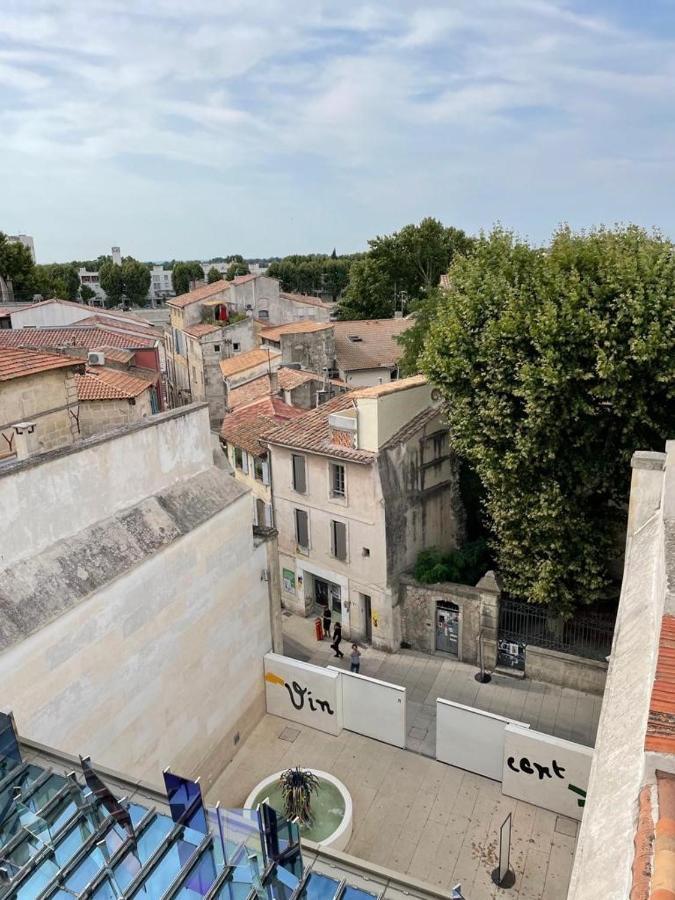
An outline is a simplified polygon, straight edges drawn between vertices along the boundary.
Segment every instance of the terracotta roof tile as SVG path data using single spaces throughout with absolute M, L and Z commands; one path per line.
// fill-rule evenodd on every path
M 416 375 L 401 379 L 398 379 L 379 385 L 372 386 L 355 390 L 351 395 L 355 398 L 375 398 L 428 384 L 425 376 L 421 375 Z
M 167 300 L 166 304 L 173 307 L 182 308 L 209 297 L 225 290 L 229 290 L 231 282 L 225 280 L 221 280 L 210 284 L 202 285 L 189 292 Z
M 253 274 L 249 273 L 249 274 L 237 276 L 230 282 L 236 285 L 246 283 L 250 281 L 254 280 L 260 276 Z
M 92 367 L 87 369 L 85 374 L 76 376 L 78 395 L 79 401 L 90 401 L 114 399 L 131 399 L 136 397 L 153 386 L 153 381 L 137 377 L 126 372 L 102 367 Z
M 91 325 L 101 325 L 115 330 L 153 336 L 159 340 L 160 333 L 156 326 L 132 316 L 113 315 L 105 313 L 97 313 L 85 317 L 70 324 L 71 327 L 77 327 Z
M 57 348 L 80 347 L 92 349 L 105 345 L 126 349 L 140 349 L 157 345 L 157 338 L 153 336 L 146 336 L 139 333 L 122 333 L 96 325 L 94 326 L 73 326 L 42 328 L 0 329 L 0 347 L 30 347 L 37 348 L 46 347 Z
M 323 382 L 323 376 L 313 372 L 305 370 L 299 370 L 282 366 L 278 371 L 278 379 L 279 387 L 284 390 L 292 390 L 303 384 L 313 381 Z
M 404 351 L 395 338 L 414 324 L 414 320 L 405 318 L 388 319 L 340 321 L 333 323 L 335 330 L 335 349 L 338 368 L 344 371 L 382 367 L 392 367 L 397 364 Z M 356 337 L 356 342 L 350 339 Z
M 234 409 L 243 405 L 246 405 L 256 400 L 271 394 L 271 386 L 268 373 L 246 382 L 242 385 L 229 390 L 227 396 L 227 404 L 229 409 Z
M 265 439 L 268 434 L 278 428 L 280 424 L 301 416 L 304 411 L 284 403 L 280 398 L 267 396 L 263 399 L 238 408 L 224 417 L 220 433 L 224 440 L 257 456 L 261 456 L 266 452 L 266 448 L 259 442 Z
M 220 367 L 223 377 L 228 377 L 232 375 L 260 365 L 279 358 L 280 354 L 275 351 L 262 348 L 257 348 L 220 361 Z
M 645 750 L 666 753 L 675 753 L 675 616 L 666 615 L 662 619 L 658 658 L 651 699 L 645 742 Z
M 221 330 L 221 326 L 209 323 L 201 323 L 185 328 L 182 330 L 193 338 L 200 338 L 204 336 Z
M 276 430 L 268 436 L 269 443 L 305 450 L 361 463 L 370 463 L 378 456 L 370 451 L 360 450 L 331 443 L 329 420 L 329 414 L 352 408 L 354 404 L 350 393 L 345 393 L 304 414 L 299 418 Z
M 280 292 L 280 297 L 303 304 L 326 309 L 333 309 L 334 304 L 321 300 L 319 297 L 290 292 Z
M 655 827 L 654 854 L 652 869 L 650 900 L 675 900 L 675 775 L 660 771 L 656 771 L 658 806 L 659 817 Z
M 640 792 L 638 800 L 638 821 L 634 841 L 634 855 L 632 867 L 632 886 L 628 900 L 649 900 L 649 895 L 654 834 L 654 824 L 652 812 L 651 793 L 651 785 L 645 785 Z
M 106 359 L 121 363 L 126 363 L 134 358 L 134 351 L 111 347 L 107 345 L 100 345 L 91 349 L 103 353 Z
M 333 328 L 333 323 L 324 323 L 308 320 L 260 329 L 260 339 L 279 342 L 282 334 L 310 333 Z
M 59 354 L 54 354 L 23 348 L 0 348 L 0 381 L 4 381 L 34 375 L 48 370 L 73 367 L 82 367 L 84 363 L 83 359 L 78 359 Z

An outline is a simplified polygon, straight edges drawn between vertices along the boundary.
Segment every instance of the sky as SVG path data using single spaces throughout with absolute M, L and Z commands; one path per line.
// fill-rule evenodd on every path
M 366 249 L 368 239 L 429 215 L 474 234 L 498 222 L 539 244 L 563 221 L 577 229 L 628 220 L 675 235 L 675 3 L 671 0 L 446 0 L 442 2 L 315 0 L 3 0 L 0 21 L 0 230 L 34 235 L 38 262 L 93 258 L 115 246 L 140 259 L 206 258 L 240 252 L 248 257 Z

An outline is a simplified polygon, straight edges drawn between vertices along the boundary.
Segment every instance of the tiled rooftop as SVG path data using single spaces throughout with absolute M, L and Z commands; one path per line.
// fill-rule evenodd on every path
M 386 319 L 342 321 L 333 323 L 335 331 L 335 349 L 338 368 L 344 371 L 382 367 L 391 367 L 397 364 L 403 354 L 403 348 L 397 343 L 396 338 L 415 323 L 412 319 L 400 318 Z
M 279 398 L 268 396 L 262 399 L 236 409 L 224 417 L 220 433 L 224 440 L 257 456 L 263 455 L 266 451 L 260 443 L 270 432 L 289 420 L 302 416 L 304 411 L 287 404 Z
M 200 338 L 210 334 L 221 330 L 222 325 L 220 325 L 209 323 L 200 323 L 183 329 L 185 333 L 195 338 Z
M 279 387 L 284 390 L 292 390 L 307 382 L 316 381 L 323 382 L 323 376 L 316 373 L 304 370 L 289 368 L 283 366 L 278 369 L 278 379 Z
M 223 279 L 213 283 L 202 285 L 187 293 L 171 298 L 166 301 L 167 305 L 172 307 L 183 308 L 194 303 L 205 299 L 225 290 L 229 290 L 231 283 Z
M 280 297 L 296 302 L 308 305 L 327 309 L 331 309 L 334 305 L 332 303 L 328 303 L 315 296 L 283 291 L 284 292 L 280 292 Z
M 220 362 L 220 367 L 223 377 L 227 377 L 247 370 L 276 359 L 281 355 L 277 351 L 260 348 L 257 348 L 246 352 L 241 353 Z
M 645 743 L 645 750 L 666 753 L 675 753 L 675 616 L 667 615 L 662 619 L 657 666 L 653 685 Z
M 416 375 L 405 378 L 395 380 L 383 384 L 357 389 L 352 394 L 352 398 L 376 398 L 390 394 L 400 392 L 427 384 L 427 380 L 425 376 L 421 375 Z
M 371 463 L 377 455 L 370 451 L 354 449 L 331 442 L 331 430 L 328 422 L 330 414 L 353 408 L 352 394 L 346 393 L 338 396 L 274 431 L 267 438 L 269 443 L 305 450 L 365 464 Z
M 56 348 L 81 347 L 92 350 L 103 345 L 126 349 L 153 347 L 157 344 L 157 337 L 128 332 L 123 333 L 98 325 L 93 326 L 74 326 L 39 328 L 10 329 L 0 330 L 0 347 L 11 347 Z
M 275 342 L 279 342 L 283 334 L 310 333 L 330 329 L 334 326 L 330 323 L 324 323 L 309 321 L 310 320 L 290 323 L 283 325 L 268 327 L 261 329 L 260 334 L 261 339 Z
M 92 367 L 87 369 L 84 375 L 76 375 L 76 381 L 79 401 L 88 401 L 118 399 L 131 399 L 136 397 L 153 386 L 153 381 L 136 376 L 119 370 L 102 367 Z
M 59 354 L 52 354 L 30 349 L 0 347 L 0 381 L 4 381 L 24 377 L 55 369 L 79 367 L 84 366 L 84 361 Z

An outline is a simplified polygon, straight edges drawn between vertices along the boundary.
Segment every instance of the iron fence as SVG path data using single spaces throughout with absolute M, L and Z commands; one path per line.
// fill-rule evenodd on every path
M 566 621 L 553 615 L 545 608 L 514 600 L 502 600 L 500 604 L 499 625 L 499 650 L 502 663 L 518 668 L 523 667 L 525 647 L 529 644 L 592 659 L 603 660 L 610 654 L 615 621 L 613 616 L 599 613 L 580 615 Z

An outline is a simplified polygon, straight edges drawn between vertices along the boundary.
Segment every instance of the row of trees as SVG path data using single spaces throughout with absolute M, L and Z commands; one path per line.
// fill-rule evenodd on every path
M 349 283 L 351 269 L 354 262 L 364 255 L 358 254 L 338 256 L 335 249 L 331 255 L 316 254 L 304 255 L 292 255 L 271 263 L 268 269 L 268 275 L 279 280 L 282 290 L 297 293 L 316 295 L 328 295 L 334 302 L 338 299 Z

